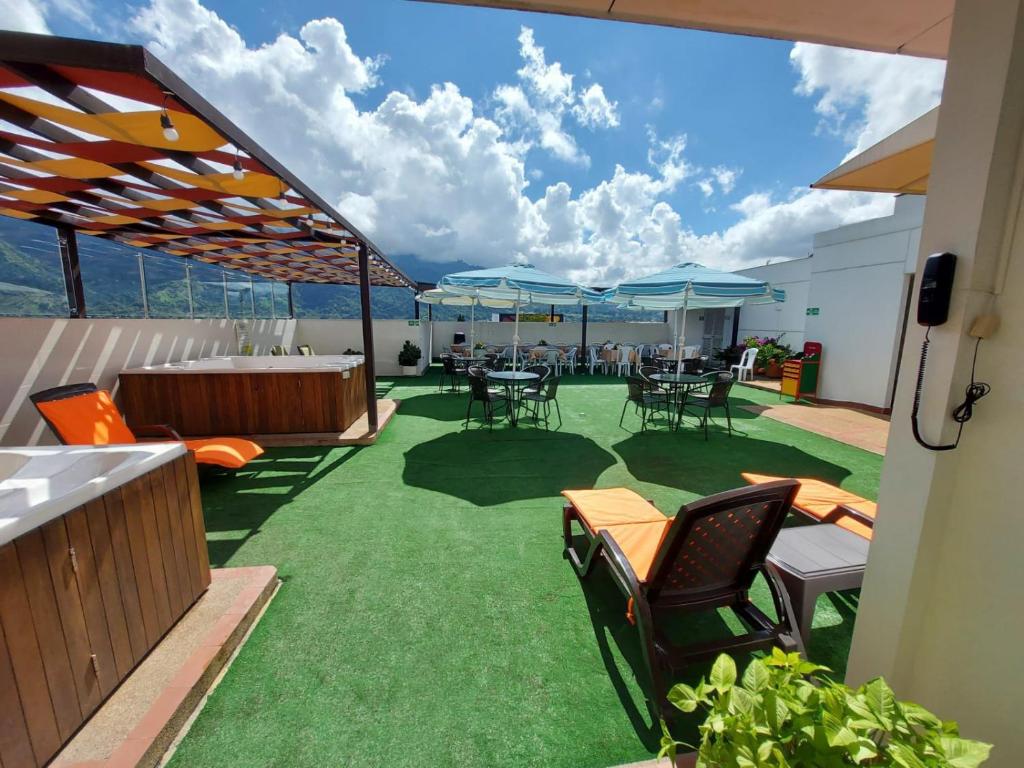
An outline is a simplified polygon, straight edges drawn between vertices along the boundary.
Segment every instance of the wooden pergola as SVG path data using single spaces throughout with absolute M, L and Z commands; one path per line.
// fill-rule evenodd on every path
M 134 249 L 153 250 L 289 284 L 302 283 L 360 285 L 370 429 L 377 429 L 370 285 L 415 288 L 416 283 L 395 266 L 372 241 L 143 47 L 12 32 L 0 32 L 0 214 L 53 226 L 57 231 L 71 318 L 86 318 L 86 303 L 78 261 L 78 236 L 109 238 Z

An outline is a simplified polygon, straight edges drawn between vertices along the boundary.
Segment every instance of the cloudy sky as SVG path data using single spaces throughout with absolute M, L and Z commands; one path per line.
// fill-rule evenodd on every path
M 892 212 L 891 196 L 807 190 L 807 185 L 853 153 L 865 148 L 939 103 L 943 63 L 824 47 L 624 24 L 390 0 L 260 1 L 246 0 L 0 0 L 0 27 L 144 44 L 391 253 L 412 253 L 433 261 L 461 260 L 489 266 L 523 259 L 590 284 L 605 285 L 687 260 L 730 269 L 808 254 L 813 232 Z

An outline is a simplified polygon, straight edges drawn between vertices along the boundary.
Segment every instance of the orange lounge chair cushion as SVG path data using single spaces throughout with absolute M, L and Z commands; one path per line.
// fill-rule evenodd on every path
M 237 438 L 222 437 L 218 438 L 195 439 L 185 440 L 186 447 L 195 454 L 196 461 L 200 464 L 212 464 L 231 469 L 238 469 L 244 466 L 253 459 L 263 454 L 264 450 L 258 445 L 248 440 Z
M 819 480 L 808 478 L 796 478 L 801 484 L 794 502 L 794 507 L 807 514 L 820 520 L 826 519 L 841 505 L 849 507 L 873 519 L 877 516 L 877 504 L 842 489 Z M 859 535 L 868 540 L 872 539 L 873 529 L 856 519 L 848 516 L 842 516 L 832 522 L 841 527 Z M 786 478 L 748 473 L 740 473 L 748 483 L 757 484 Z
M 596 490 L 565 490 L 561 492 L 571 503 L 592 532 L 614 525 L 637 523 L 664 522 L 666 516 L 640 495 L 626 488 L 612 488 Z
M 665 534 L 672 521 L 641 496 L 626 488 L 563 491 L 562 495 L 568 499 L 591 535 L 595 535 L 602 530 L 607 530 L 617 543 L 641 582 L 646 580 Z
M 137 443 L 136 438 L 129 428 L 107 391 L 99 390 L 62 399 L 38 403 L 37 407 L 54 427 L 64 443 L 71 445 L 100 445 Z

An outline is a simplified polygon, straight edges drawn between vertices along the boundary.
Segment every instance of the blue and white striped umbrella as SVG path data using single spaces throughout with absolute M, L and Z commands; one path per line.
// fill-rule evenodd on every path
M 455 295 L 473 297 L 482 301 L 491 300 L 505 300 L 514 302 L 516 312 L 513 339 L 513 370 L 515 370 L 520 340 L 518 333 L 519 313 L 522 304 L 536 303 L 560 305 L 602 304 L 607 300 L 605 293 L 578 285 L 564 278 L 546 273 L 529 264 L 515 264 L 502 267 L 467 271 L 445 275 L 438 284 L 438 289 Z
M 625 308 L 651 310 L 677 310 L 676 319 L 675 347 L 677 351 L 677 363 L 681 360 L 682 348 L 685 343 L 685 314 L 688 309 L 727 308 L 751 304 L 785 302 L 785 291 L 774 288 L 767 282 L 741 275 L 713 269 L 694 263 L 682 263 L 662 272 L 625 282 L 605 292 L 605 300 Z M 679 321 L 680 314 L 683 319 L 683 336 L 680 340 Z

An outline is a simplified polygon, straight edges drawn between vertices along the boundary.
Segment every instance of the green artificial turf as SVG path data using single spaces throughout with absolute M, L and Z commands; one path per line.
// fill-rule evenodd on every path
M 437 394 L 434 376 L 380 384 L 403 403 L 376 446 L 361 448 L 301 448 L 272 450 L 235 477 L 205 479 L 202 490 L 213 566 L 275 565 L 283 586 L 171 761 L 175 768 L 210 766 L 528 766 L 594 768 L 645 759 L 657 750 L 657 729 L 649 717 L 635 671 L 639 652 L 634 629 L 624 620 L 624 605 L 602 569 L 581 583 L 561 554 L 561 488 L 629 486 L 669 513 L 696 497 L 743 485 L 740 471 L 818 477 L 873 499 L 876 495 L 881 457 L 735 408 L 735 436 L 714 429 L 707 443 L 697 430 L 639 432 L 639 419 L 628 409 L 623 429 L 617 426 L 626 388 L 621 378 L 565 376 L 559 395 L 564 425 L 557 431 L 529 426 L 461 429 L 466 395 Z M 858 596 L 846 593 L 820 599 L 809 655 L 843 673 Z M 777 395 L 736 386 L 734 404 L 778 402 Z M 713 615 L 686 630 L 704 634 L 729 632 L 732 625 Z M 767 589 L 758 584 L 755 598 L 767 608 Z

